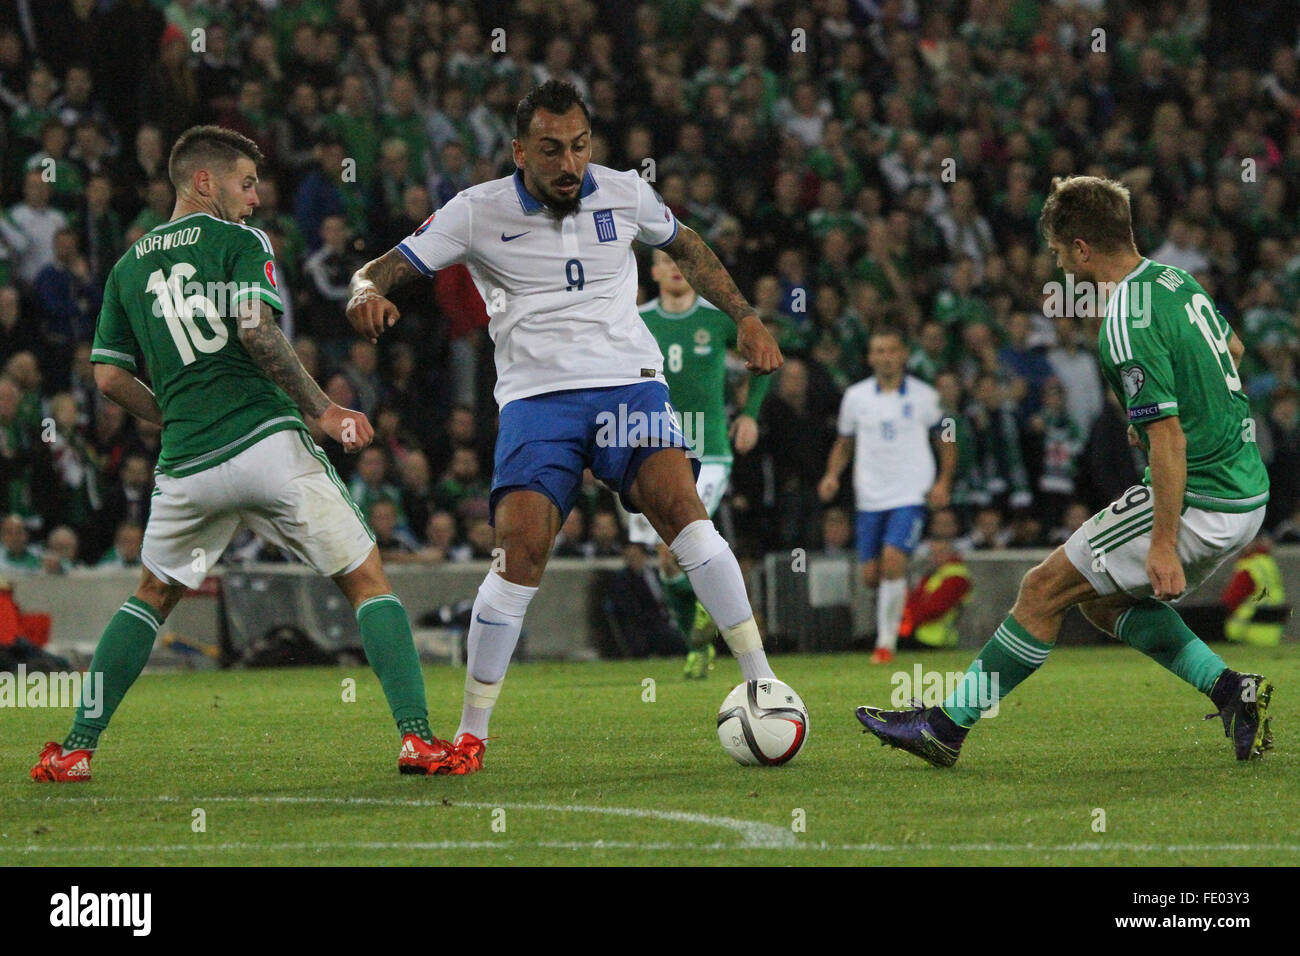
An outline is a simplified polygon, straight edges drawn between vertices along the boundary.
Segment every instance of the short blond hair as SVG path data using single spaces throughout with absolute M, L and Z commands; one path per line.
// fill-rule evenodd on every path
M 1046 240 L 1068 243 L 1079 238 L 1101 252 L 1118 252 L 1136 248 L 1132 228 L 1129 189 L 1120 182 L 1093 176 L 1054 177 L 1051 191 L 1044 204 L 1039 221 L 1041 230 Z

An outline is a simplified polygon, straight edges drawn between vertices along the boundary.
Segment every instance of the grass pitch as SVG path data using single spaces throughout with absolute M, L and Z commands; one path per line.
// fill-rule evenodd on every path
M 811 737 L 799 759 L 782 768 L 741 768 L 720 749 L 714 727 L 717 707 L 740 676 L 732 661 L 722 657 L 708 682 L 683 682 L 678 660 L 515 665 L 506 682 L 483 772 L 464 778 L 399 776 L 395 766 L 398 741 L 376 678 L 364 667 L 145 675 L 134 687 L 103 738 L 88 785 L 36 785 L 26 777 L 42 742 L 65 734 L 71 711 L 0 710 L 0 865 L 204 865 L 467 864 L 882 865 L 905 864 L 1069 865 L 1300 864 L 1300 646 L 1273 650 L 1218 648 L 1233 667 L 1264 673 L 1277 685 L 1272 707 L 1275 748 L 1263 761 L 1238 764 L 1206 699 L 1125 647 L 1061 649 L 971 734 L 957 767 L 940 771 L 863 735 L 851 711 L 859 703 L 888 703 L 896 672 L 965 670 L 970 651 L 901 655 L 892 667 L 870 667 L 865 655 L 775 656 L 777 675 L 797 689 L 811 709 Z M 435 733 L 451 736 L 459 713 L 463 671 L 428 667 L 426 677 Z M 356 702 L 343 701 L 343 681 L 356 679 Z

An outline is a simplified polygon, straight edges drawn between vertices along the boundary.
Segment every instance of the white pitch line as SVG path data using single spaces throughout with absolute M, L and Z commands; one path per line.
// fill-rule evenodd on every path
M 520 803 L 463 802 L 452 801 L 450 805 L 474 809 L 529 811 L 553 813 L 580 813 L 657 820 L 717 827 L 729 830 L 742 838 L 737 848 L 789 848 L 798 844 L 794 834 L 789 829 L 768 824 L 725 817 L 678 811 L 664 811 L 636 808 Z M 197 796 L 183 801 L 198 806 L 209 803 L 366 805 L 446 807 L 442 798 L 423 799 L 352 797 L 268 796 Z M 64 802 L 180 802 L 179 798 L 167 796 L 134 798 L 126 797 L 93 797 L 73 798 Z
M 703 814 L 635 808 L 520 803 L 450 802 L 450 807 L 567 813 L 584 813 L 716 826 L 742 836 L 739 844 L 606 841 L 542 841 L 523 843 L 505 841 L 368 842 L 277 844 L 185 844 L 136 847 L 0 846 L 0 852 L 181 852 L 197 850 L 246 849 L 276 850 L 347 849 L 437 850 L 442 849 L 627 849 L 701 851 L 740 849 L 795 849 L 812 851 L 878 853 L 931 852 L 960 853 L 1090 853 L 1121 852 L 1180 853 L 1274 851 L 1300 854 L 1300 844 L 1161 844 L 1097 841 L 1054 845 L 982 843 L 945 844 L 929 843 L 882 843 L 832 844 L 797 840 L 791 831 L 773 825 Z M 104 802 L 154 802 L 196 804 L 225 803 L 282 805 L 299 804 L 434 807 L 449 806 L 440 798 L 323 797 L 301 796 L 213 796 L 185 798 L 161 795 L 152 797 L 94 796 L 59 799 L 57 803 Z M 19 798 L 12 802 L 48 802 L 50 798 Z

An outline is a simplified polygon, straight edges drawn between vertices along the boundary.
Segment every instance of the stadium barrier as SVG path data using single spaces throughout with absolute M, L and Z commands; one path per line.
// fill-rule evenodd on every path
M 277 626 L 296 626 L 326 647 L 360 646 L 352 614 L 336 587 L 300 565 L 271 564 L 223 567 L 178 606 L 163 627 L 150 664 L 210 667 L 217 664 L 215 651 L 224 638 L 236 649 Z M 874 631 L 874 612 L 857 579 L 851 556 L 807 554 L 806 570 L 794 570 L 789 554 L 771 554 L 750 573 L 751 594 L 775 650 L 843 650 Z M 600 624 L 593 588 L 602 575 L 623 568 L 621 559 L 556 559 L 549 562 L 544 583 L 528 609 L 524 643 L 527 659 L 589 660 L 599 656 Z M 137 570 L 90 570 L 62 576 L 15 577 L 15 596 L 25 611 L 47 611 L 53 616 L 50 650 L 86 664 L 105 623 L 139 583 Z M 974 597 L 961 618 L 962 646 L 981 646 L 1011 608 L 1021 576 L 1046 555 L 1038 550 L 971 555 L 966 561 L 974 582 Z M 444 606 L 472 600 L 489 566 L 485 561 L 429 567 L 391 566 L 385 570 L 414 623 Z M 1233 572 L 1230 561 L 1180 607 L 1206 636 L 1223 615 L 1218 611 L 1218 595 Z M 458 650 L 446 637 L 450 628 L 416 626 L 417 639 L 428 656 L 459 663 Z M 1098 641 L 1095 630 L 1076 613 L 1069 614 L 1061 639 L 1065 644 Z M 1278 547 L 1274 552 L 1285 581 L 1300 581 L 1300 547 Z M 1285 640 L 1300 638 L 1300 628 L 1293 617 L 1286 621 Z M 218 598 L 223 585 L 228 599 Z

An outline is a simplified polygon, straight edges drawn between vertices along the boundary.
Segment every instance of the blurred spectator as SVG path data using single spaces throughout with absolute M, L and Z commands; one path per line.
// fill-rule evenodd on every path
M 1281 640 L 1286 621 L 1290 616 L 1281 570 L 1271 552 L 1271 543 L 1266 535 L 1260 535 L 1235 560 L 1233 576 L 1221 594 L 1222 603 L 1230 614 L 1223 629 L 1229 641 L 1246 643 L 1259 647 L 1277 647 Z
M 353 501 L 363 513 L 369 513 L 374 502 L 380 500 L 388 500 L 398 508 L 398 523 L 407 524 L 407 517 L 400 509 L 401 493 L 399 488 L 388 481 L 389 464 L 386 453 L 373 445 L 361 451 L 356 468 L 356 474 L 348 488 Z
M 779 373 L 775 386 L 763 404 L 760 449 L 770 461 L 774 496 L 773 509 L 777 525 L 770 545 L 777 548 L 807 546 L 813 538 L 811 521 L 818 505 L 816 492 L 834 436 L 833 416 L 839 399 L 832 389 L 813 391 L 810 387 L 811 371 L 805 361 L 788 358 Z
M 1065 509 L 1057 525 L 1050 530 L 1048 534 L 1047 545 L 1053 547 L 1065 543 L 1074 532 L 1085 523 L 1092 514 L 1083 502 L 1077 500 L 1070 503 Z
M 1079 457 L 1083 449 L 1084 435 L 1066 412 L 1064 387 L 1053 377 L 1044 385 L 1042 409 L 1030 420 L 1030 430 L 1037 440 L 1039 475 L 1037 483 L 1036 515 L 1047 529 L 1053 527 L 1075 495 Z
M 193 64 L 189 56 L 189 46 L 186 35 L 172 23 L 163 30 L 159 45 L 159 55 L 145 70 L 144 82 L 140 86 L 138 105 L 140 115 L 148 121 L 158 125 L 166 142 L 171 144 L 186 129 L 200 121 L 201 111 L 198 86 L 195 79 Z
M 1003 514 L 998 508 L 986 507 L 978 510 L 975 516 L 972 527 L 968 535 L 956 543 L 961 551 L 1001 549 L 1007 547 L 1011 534 L 1010 530 L 1004 527 Z
M 102 289 L 87 260 L 79 251 L 77 232 L 70 228 L 63 228 L 56 233 L 54 243 L 54 260 L 39 272 L 34 282 L 34 295 L 45 332 L 51 366 L 63 374 L 69 368 L 76 343 L 91 339 L 102 298 Z
M 13 512 L 5 516 L 0 522 L 0 574 L 26 574 L 38 572 L 41 568 L 41 558 L 39 553 L 29 546 L 30 538 L 28 530 L 22 516 Z
M 112 181 L 108 175 L 96 174 L 91 176 L 87 184 L 78 227 L 78 237 L 96 285 L 102 287 L 108 273 L 120 254 L 124 243 L 124 231 L 121 218 L 112 206 Z
M 471 522 L 466 535 L 467 551 L 458 551 L 455 560 L 490 560 L 494 558 L 495 532 L 485 516 Z
M 54 471 L 58 481 L 59 520 L 73 527 L 85 527 L 92 523 L 101 504 L 100 479 L 92 451 L 79 429 L 77 400 L 71 393 L 64 392 L 56 395 L 50 400 L 50 415 L 54 426 L 52 440 L 49 445 Z
M 993 374 L 985 372 L 977 377 L 970 403 L 965 410 L 965 416 L 970 424 L 970 434 L 974 449 L 975 466 L 979 473 L 978 485 L 972 480 L 972 491 L 985 500 L 997 502 L 1004 501 L 1012 508 L 1028 507 L 1032 499 L 1025 466 L 1018 423 L 1011 407 L 1003 398 L 1002 387 Z
M 821 550 L 828 554 L 853 556 L 853 528 L 848 512 L 843 508 L 831 505 L 823 513 L 821 523 Z
M 22 392 L 11 376 L 0 376 L 0 506 L 9 513 L 19 515 L 21 519 L 40 519 L 35 513 L 32 482 L 37 450 L 37 434 L 21 413 Z
M 304 268 L 309 285 L 308 306 L 303 315 L 303 324 L 307 332 L 323 342 L 332 343 L 350 341 L 353 337 L 344 312 L 349 293 L 348 288 L 352 274 L 364 263 L 351 247 L 348 223 L 343 215 L 333 214 L 325 217 L 320 225 L 320 247 L 307 258 Z
M 66 525 L 60 525 L 49 532 L 42 558 L 42 570 L 49 574 L 64 574 L 84 567 L 79 555 L 79 539 L 74 529 Z
M 435 511 L 429 516 L 425 529 L 426 548 L 420 553 L 428 558 L 435 555 L 441 555 L 437 560 L 454 560 L 453 553 L 457 547 L 457 529 L 455 517 L 446 511 Z
M 419 543 L 399 521 L 397 504 L 387 498 L 379 498 L 372 501 L 367 512 L 367 521 L 375 536 L 375 542 L 385 563 L 418 563 L 418 553 L 421 549 Z
M 615 512 L 603 510 L 596 512 L 592 522 L 589 542 L 590 546 L 589 557 L 615 557 L 623 554 L 623 531 Z
M 349 164 L 344 146 L 334 133 L 324 133 L 314 149 L 314 165 L 302 178 L 295 195 L 294 213 L 301 234 L 313 253 L 325 242 L 322 226 L 328 216 L 342 216 L 345 220 L 347 228 L 355 232 L 364 232 L 366 225 L 365 201 L 358 186 L 355 164 Z
M 1006 324 L 1007 343 L 997 352 L 1004 379 L 1009 382 L 1008 391 L 1009 398 L 1017 405 L 1017 413 L 1022 419 L 1028 419 L 1039 411 L 1042 401 L 1042 389 L 1052 374 L 1052 369 L 1044 349 L 1030 344 L 1030 317 L 1024 312 L 1015 312 L 1010 315 Z
M 24 317 L 22 309 L 22 302 L 18 289 L 11 285 L 0 285 L 0 355 L 11 355 L 21 351 L 30 351 L 39 347 L 41 343 L 41 333 L 38 326 Z
M 129 232 L 137 233 L 135 238 L 128 238 L 127 242 L 134 242 L 138 236 L 150 231 L 168 221 L 174 207 L 172 186 L 164 174 L 150 180 L 144 188 L 145 205 L 131 221 L 129 225 Z
M 912 640 L 926 647 L 957 647 L 960 637 L 957 626 L 962 606 L 970 601 L 973 584 L 969 571 L 950 539 L 934 538 L 927 542 L 925 575 L 907 596 L 899 631 L 900 640 Z
M 434 501 L 437 507 L 454 513 L 465 499 L 488 497 L 489 483 L 481 477 L 478 457 L 472 448 L 462 446 L 456 448 L 452 454 L 450 464 L 434 489 Z
M 1083 435 L 1087 435 L 1102 409 L 1103 399 L 1103 387 L 1096 358 L 1082 347 L 1083 337 L 1074 318 L 1067 317 L 1056 318 L 1057 345 L 1046 354 L 1052 373 L 1062 384 L 1068 414 Z
M 586 558 L 593 556 L 594 546 L 585 540 L 585 516 L 579 508 L 573 508 L 566 517 L 556 537 L 552 554 L 556 557 Z
M 115 532 L 112 545 L 96 564 L 96 568 L 105 569 L 116 569 L 137 568 L 141 566 L 141 555 L 144 533 L 144 526 L 129 519 L 119 524 Z
M 106 549 L 117 546 L 119 530 L 124 524 L 144 528 L 149 516 L 153 483 L 152 464 L 145 456 L 130 452 L 123 460 L 117 482 L 110 486 L 103 494 L 103 504 L 97 515 L 92 537 L 87 542 L 89 555 L 100 556 Z
M 1087 504 L 1093 513 L 1115 501 L 1128 488 L 1140 481 L 1142 471 L 1137 460 L 1137 450 L 1129 445 L 1127 411 L 1121 406 L 1111 390 L 1106 389 L 1104 406 L 1089 435 L 1082 457 L 1086 467 Z
M 943 237 L 950 261 L 963 257 L 973 261 L 976 281 L 982 276 L 984 262 L 996 249 L 991 226 L 978 209 L 973 187 L 969 180 L 959 180 L 951 187 L 949 208 L 936 216 L 936 223 Z
M 356 407 L 369 416 L 375 415 L 376 409 L 383 398 L 383 381 L 378 372 L 378 354 L 376 346 L 371 342 L 353 338 L 348 345 L 347 359 L 339 370 L 348 380 L 356 396 Z
M 433 511 L 432 495 L 433 491 L 432 475 L 427 457 L 423 451 L 411 450 L 399 460 L 398 467 L 400 482 L 400 508 L 407 518 L 407 527 L 413 531 L 424 532 Z
M 17 256 L 16 276 L 24 283 L 33 284 L 43 267 L 52 264 L 55 258 L 54 241 L 57 233 L 68 226 L 68 219 L 63 213 L 51 206 L 52 189 L 40 169 L 26 171 L 23 177 L 23 197 L 21 202 L 9 208 L 1 220 L 5 223 L 3 235 L 5 243 Z

